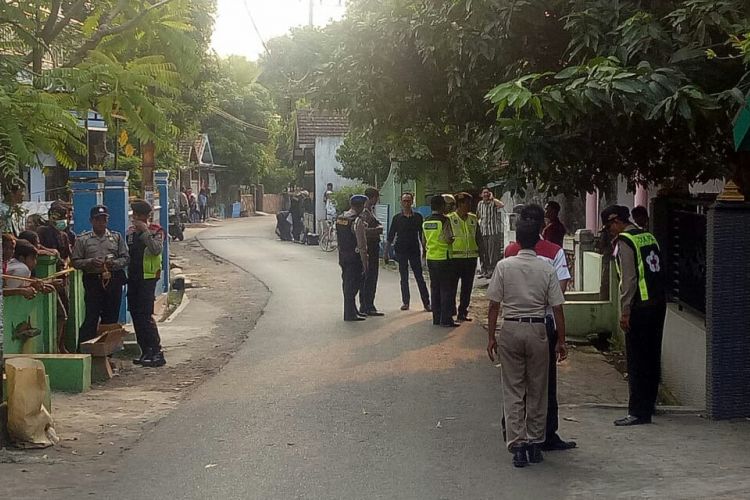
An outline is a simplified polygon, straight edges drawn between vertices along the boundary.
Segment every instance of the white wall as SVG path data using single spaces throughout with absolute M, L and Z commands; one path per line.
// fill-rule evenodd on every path
M 38 167 L 34 167 L 29 170 L 29 182 L 28 186 L 29 192 L 29 201 L 36 202 L 46 201 L 46 178 L 42 169 Z
M 683 406 L 705 408 L 706 402 L 706 334 L 704 318 L 685 310 L 680 311 L 676 304 L 669 304 L 665 323 L 662 354 L 662 380 L 664 384 Z
M 328 183 L 333 183 L 335 191 L 344 186 L 360 184 L 360 181 L 344 178 L 336 173 L 336 169 L 340 169 L 341 165 L 336 159 L 336 153 L 338 149 L 344 142 L 344 137 L 320 137 L 316 139 L 315 148 L 315 188 L 314 199 L 316 220 L 325 220 L 325 213 L 322 201 L 322 197 Z

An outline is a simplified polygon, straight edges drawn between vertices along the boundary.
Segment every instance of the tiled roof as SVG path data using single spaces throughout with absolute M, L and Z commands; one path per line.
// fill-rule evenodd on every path
M 185 167 L 193 163 L 199 163 L 199 158 L 202 162 L 208 139 L 205 134 L 200 134 L 193 139 L 189 138 L 183 139 L 178 142 L 178 155 L 182 162 L 181 166 Z
M 343 115 L 316 110 L 306 109 L 297 110 L 297 145 L 305 144 L 310 145 L 315 143 L 315 139 L 319 137 L 343 137 L 349 132 L 349 123 L 347 117 Z

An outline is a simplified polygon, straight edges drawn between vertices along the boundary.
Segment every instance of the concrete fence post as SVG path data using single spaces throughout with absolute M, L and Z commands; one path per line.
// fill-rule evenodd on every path
M 78 234 L 92 229 L 90 221 L 90 211 L 94 206 L 103 204 L 104 201 L 103 196 L 105 179 L 103 171 L 69 171 L 69 178 L 71 182 L 71 186 L 73 203 L 73 229 Z
M 105 171 L 104 203 L 107 207 L 110 215 L 109 220 L 109 229 L 120 233 L 124 239 L 129 223 L 129 191 L 128 182 L 129 172 L 116 170 Z M 129 319 L 127 311 L 127 293 L 123 293 L 119 319 L 120 323 L 127 323 Z

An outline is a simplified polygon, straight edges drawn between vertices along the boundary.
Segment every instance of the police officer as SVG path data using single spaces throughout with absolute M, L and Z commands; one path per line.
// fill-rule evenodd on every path
M 448 214 L 454 238 L 451 250 L 451 263 L 454 271 L 452 290 L 453 303 L 455 309 L 455 297 L 458 290 L 459 280 L 461 284 L 457 321 L 473 321 L 468 316 L 468 308 L 470 303 L 479 252 L 479 247 L 481 240 L 477 216 L 470 212 L 473 201 L 471 194 L 463 192 L 455 195 L 456 205 L 456 211 Z
M 445 216 L 446 206 L 445 199 L 441 196 L 432 196 L 431 203 L 432 214 L 423 221 L 423 230 L 426 246 L 426 257 L 430 281 L 432 303 L 433 325 L 438 325 L 446 327 L 454 327 L 459 326 L 452 318 L 452 309 L 455 305 L 455 293 L 451 296 L 453 279 L 453 273 L 449 256 L 454 237 L 449 219 Z
M 128 265 L 129 259 L 128 250 L 123 237 L 118 233 L 107 228 L 109 218 L 107 206 L 97 205 L 90 210 L 90 218 L 93 229 L 78 236 L 73 249 L 71 260 L 74 268 L 84 271 L 83 281 L 85 292 L 85 301 L 86 309 L 85 318 L 79 332 L 79 343 L 95 338 L 100 320 L 102 324 L 118 323 L 123 287 L 126 281 L 125 269 Z
M 356 295 L 360 292 L 368 267 L 368 258 L 366 236 L 366 225 L 360 216 L 367 201 L 367 197 L 363 195 L 353 195 L 350 200 L 350 209 L 337 218 L 336 224 L 339 258 L 339 263 L 342 269 L 342 275 L 344 302 L 344 321 L 361 321 L 365 319 L 358 314 L 356 304 Z
M 652 234 L 635 226 L 629 219 L 628 207 L 614 205 L 602 210 L 601 217 L 604 228 L 615 240 L 617 252 L 616 261 L 620 277 L 620 297 L 621 311 L 620 326 L 625 333 L 629 391 L 629 415 L 614 422 L 615 426 L 628 426 L 650 423 L 654 413 L 660 379 L 662 339 L 666 310 L 664 267 L 658 242 Z
M 138 344 L 141 350 L 141 356 L 132 362 L 149 367 L 159 367 L 166 364 L 161 347 L 158 329 L 153 317 L 156 285 L 161 273 L 164 232 L 160 225 L 148 223 L 153 211 L 151 205 L 143 200 L 136 200 L 131 203 L 132 214 L 132 225 L 127 229 L 126 240 L 130 257 L 128 269 L 128 303 Z
M 380 243 L 383 232 L 383 225 L 375 216 L 373 212 L 374 206 L 379 202 L 379 192 L 376 188 L 368 187 L 365 191 L 365 195 L 368 199 L 360 217 L 366 225 L 366 234 L 368 258 L 368 265 L 366 274 L 360 295 L 360 313 L 369 316 L 383 316 L 384 314 L 378 311 L 374 304 L 379 274 Z

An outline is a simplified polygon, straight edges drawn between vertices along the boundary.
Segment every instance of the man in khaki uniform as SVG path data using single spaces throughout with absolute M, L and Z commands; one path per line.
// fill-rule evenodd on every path
M 545 308 L 551 305 L 558 329 L 562 330 L 560 338 L 565 338 L 562 311 L 564 297 L 554 268 L 549 264 L 537 258 L 534 248 L 539 239 L 538 226 L 534 222 L 523 220 L 517 225 L 516 236 L 521 248 L 517 256 L 504 259 L 498 263 L 488 288 L 487 296 L 490 300 L 488 319 L 489 340 L 487 350 L 490 359 L 494 362 L 496 353 L 502 366 L 502 385 L 508 449 L 513 455 L 513 466 L 524 467 L 530 463 L 538 463 L 543 460 L 541 446 L 545 439 L 548 392 L 549 349 L 545 321 Z M 495 334 L 498 316 L 501 308 L 503 312 L 503 323 L 497 340 Z

